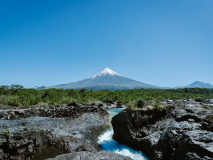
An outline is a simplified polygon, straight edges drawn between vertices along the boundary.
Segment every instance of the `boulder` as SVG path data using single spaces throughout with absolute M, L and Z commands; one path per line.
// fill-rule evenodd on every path
M 213 159 L 213 122 L 212 124 L 213 116 L 212 118 L 213 112 L 212 107 L 207 105 L 203 105 L 200 103 L 190 103 L 190 101 L 179 100 L 179 101 L 168 102 L 173 104 L 168 104 L 163 108 L 157 109 L 153 107 L 148 109 L 139 109 L 134 110 L 126 109 L 117 115 L 112 118 L 112 123 L 114 131 L 113 138 L 119 142 L 141 151 L 145 153 L 150 159 L 157 160 L 165 160 L 169 159 L 176 160 L 203 159 L 201 160 Z

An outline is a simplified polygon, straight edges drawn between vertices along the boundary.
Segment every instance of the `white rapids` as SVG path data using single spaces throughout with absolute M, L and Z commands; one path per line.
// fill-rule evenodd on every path
M 103 134 L 98 137 L 98 143 L 102 146 L 102 150 L 109 150 L 125 156 L 129 156 L 131 159 L 136 160 L 148 160 L 148 159 L 145 154 L 144 154 L 140 151 L 135 150 L 125 145 L 121 144 L 114 140 L 113 141 L 113 136 L 114 132 L 111 126 L 110 129 L 106 130 Z M 107 111 L 113 116 L 117 114 L 124 109 L 122 108 L 118 108 L 120 109 L 114 109 Z

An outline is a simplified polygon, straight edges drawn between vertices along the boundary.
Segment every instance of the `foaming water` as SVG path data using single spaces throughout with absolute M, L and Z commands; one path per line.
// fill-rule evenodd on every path
M 148 160 L 148 158 L 140 151 L 135 150 L 125 145 L 119 143 L 112 138 L 114 133 L 113 128 L 112 130 L 112 126 L 110 129 L 106 130 L 103 134 L 98 137 L 98 143 L 102 146 L 102 150 L 109 150 L 125 156 L 128 156 L 134 160 Z M 117 108 L 119 109 L 114 109 L 108 110 L 111 116 L 114 116 L 123 110 L 125 108 Z
M 126 108 L 117 108 L 115 109 L 111 109 L 107 111 L 111 116 L 115 116 L 116 115 L 120 112 L 124 110 Z

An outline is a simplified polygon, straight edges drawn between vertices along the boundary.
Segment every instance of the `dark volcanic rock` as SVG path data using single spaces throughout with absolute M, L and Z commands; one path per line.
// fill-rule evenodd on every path
M 78 152 L 74 153 L 66 154 L 61 155 L 54 158 L 48 159 L 49 160 L 131 160 L 131 158 L 120 155 L 117 154 L 109 151 L 100 151 L 95 153 L 93 152 Z
M 45 107 L 40 106 L 40 107 L 24 109 L 14 109 L 0 110 L 0 119 L 4 119 L 8 120 L 13 119 L 24 118 L 37 116 L 44 117 L 51 117 L 55 118 L 68 117 L 77 117 L 82 114 L 84 113 L 91 112 L 101 112 L 101 110 L 103 114 L 106 114 L 106 112 L 103 112 L 107 110 L 107 109 L 116 108 L 116 106 L 115 104 L 111 104 L 107 105 L 102 103 L 103 102 L 98 102 L 91 104 L 79 104 L 75 102 L 74 102 L 67 105 L 62 105 L 52 106 L 52 105 Z
M 176 151 L 174 155 L 174 158 L 177 159 L 189 159 L 193 157 L 192 155 L 196 155 L 196 158 L 193 159 L 197 159 L 201 158 L 199 159 L 208 159 L 213 158 L 213 133 L 208 131 L 196 130 L 192 130 L 194 131 L 187 131 L 187 132 L 183 134 L 182 138 L 180 139 L 180 143 L 177 144 Z
M 26 129 L 12 132 L 11 131 L 9 136 L 1 135 L 0 149 L 2 150 L 2 154 L 0 158 L 1 159 L 10 160 L 15 159 L 19 160 L 28 159 L 36 160 L 39 159 L 43 159 L 57 156 L 58 154 L 74 152 L 86 151 L 93 152 L 97 152 L 98 150 L 97 146 L 94 145 L 94 143 L 86 139 L 77 139 L 73 137 L 69 136 L 62 136 L 54 135 L 50 132 L 31 128 L 32 129 Z M 53 154 L 51 151 L 54 150 Z M 45 153 L 47 156 L 43 155 Z
M 52 106 L 42 107 L 31 109 L 24 109 L 2 110 L 0 112 L 0 117 L 2 118 L 0 121 L 0 159 L 7 160 L 43 160 L 49 158 L 51 158 L 64 153 L 75 153 L 88 152 L 88 157 L 90 153 L 97 153 L 97 157 L 101 157 L 102 152 L 98 152 L 101 148 L 99 144 L 96 142 L 98 134 L 105 128 L 106 128 L 109 122 L 108 119 L 108 114 L 105 110 L 112 106 L 106 106 L 100 102 L 93 105 L 89 104 L 73 104 L 69 106 Z M 113 153 L 112 156 L 117 154 Z M 104 156 L 106 156 L 103 151 Z M 110 155 L 110 152 L 107 154 Z
M 7 136 L 5 133 L 1 134 L 0 139 L 0 149 L 2 150 L 2 154 L 0 155 L 0 159 L 9 160 L 15 159 L 18 160 L 27 159 L 31 159 L 48 146 L 50 147 L 49 139 L 53 136 L 48 132 L 40 131 L 42 130 L 30 129 L 30 130 L 26 128 L 26 129 L 21 130 L 12 132 L 8 132 Z
M 212 104 L 204 105 L 200 103 L 196 103 L 192 101 L 169 101 L 167 106 L 167 101 L 165 107 L 157 109 L 158 108 L 145 108 L 141 110 L 136 110 L 132 111 L 127 109 L 117 115 L 113 117 L 112 122 L 114 133 L 113 138 L 119 142 L 126 144 L 138 150 L 140 150 L 147 154 L 150 159 L 167 160 L 178 160 L 203 159 L 201 160 L 213 159 L 213 122 L 213 115 Z

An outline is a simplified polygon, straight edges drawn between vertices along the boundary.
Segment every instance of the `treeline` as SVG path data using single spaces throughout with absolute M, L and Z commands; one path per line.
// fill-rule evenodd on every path
M 50 104 L 54 105 L 61 104 L 67 104 L 71 102 L 75 101 L 79 103 L 84 103 L 97 101 L 101 101 L 106 102 L 110 100 L 115 101 L 120 101 L 124 103 L 128 103 L 128 101 L 134 101 L 139 98 L 143 98 L 145 100 L 154 100 L 175 99 L 190 99 L 190 98 L 194 99 L 199 97 L 204 99 L 208 99 L 213 98 L 213 89 L 195 88 L 171 89 L 143 89 L 121 90 L 112 91 L 108 90 L 99 90 L 93 91 L 95 90 L 79 89 L 55 89 L 53 88 L 45 89 L 45 87 L 38 87 L 34 89 L 27 89 L 20 85 L 12 85 L 10 86 L 0 86 L 0 105 L 21 106 L 28 106 L 40 104 Z

